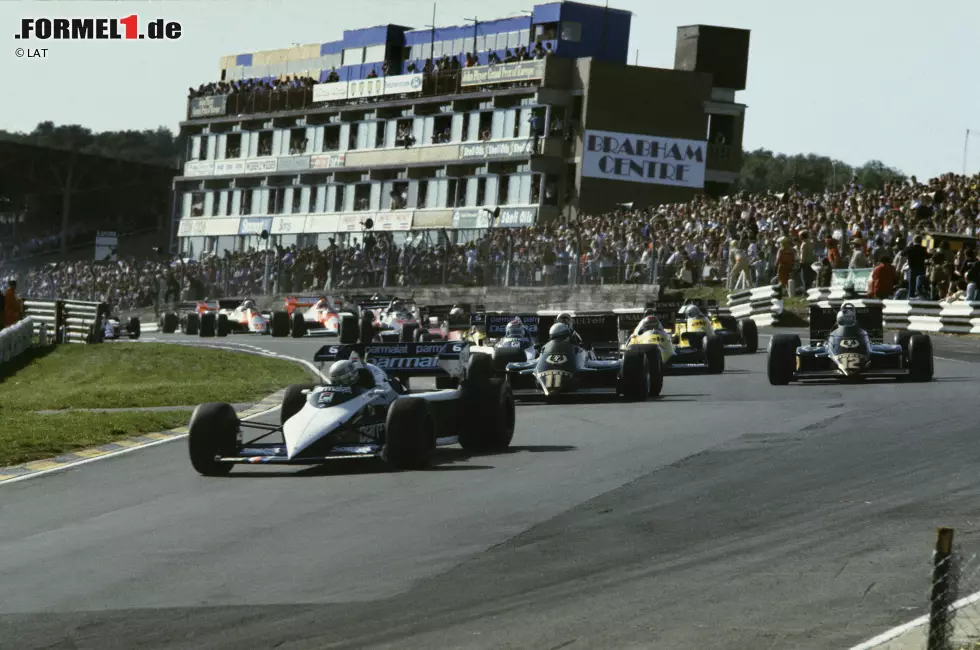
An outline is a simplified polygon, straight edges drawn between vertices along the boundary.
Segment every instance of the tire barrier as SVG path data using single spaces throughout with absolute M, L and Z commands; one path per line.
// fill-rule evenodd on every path
M 24 301 L 25 315 L 30 317 L 34 325 L 34 333 L 38 334 L 42 323 L 47 330 L 54 333 L 56 343 L 97 343 L 103 340 L 102 322 L 109 312 L 108 305 L 103 303 L 68 300 L 42 301 L 29 299 Z
M 35 324 L 32 318 L 28 317 L 11 326 L 0 330 L 0 366 L 22 354 L 33 345 Z
M 784 309 L 782 285 L 775 285 L 734 292 L 728 295 L 728 305 L 731 315 L 738 319 L 749 317 L 759 326 L 769 326 L 778 325 Z
M 943 301 L 897 300 L 876 300 L 859 297 L 855 292 L 837 288 L 816 288 L 808 291 L 808 302 L 838 308 L 845 302 L 852 302 L 855 306 L 870 305 L 882 305 L 885 327 L 889 329 L 958 334 L 980 334 L 980 302 L 957 301 L 950 303 Z

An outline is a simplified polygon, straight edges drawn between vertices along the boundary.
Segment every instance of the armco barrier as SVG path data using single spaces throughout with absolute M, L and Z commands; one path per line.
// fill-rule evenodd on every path
M 102 320 L 108 313 L 108 306 L 104 303 L 67 300 L 43 301 L 29 299 L 24 302 L 25 312 L 35 323 L 35 330 L 39 329 L 43 322 L 54 334 L 58 343 L 91 343 L 100 342 L 102 338 Z
M 783 312 L 783 286 L 776 285 L 761 287 L 730 293 L 728 297 L 728 305 L 732 316 L 739 319 L 749 317 L 760 326 L 770 326 L 777 325 Z
M 856 306 L 869 305 L 883 305 L 884 326 L 889 329 L 958 334 L 980 334 L 980 302 L 957 301 L 952 303 L 941 301 L 897 300 L 876 300 L 859 297 L 855 292 L 838 289 L 816 288 L 808 291 L 808 302 L 838 308 L 845 302 L 851 302 Z
M 0 366 L 23 353 L 33 345 L 34 337 L 34 324 L 31 318 L 28 317 L 9 327 L 0 330 Z

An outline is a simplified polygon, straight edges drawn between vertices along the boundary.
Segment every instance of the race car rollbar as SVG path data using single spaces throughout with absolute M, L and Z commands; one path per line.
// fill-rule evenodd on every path
M 502 379 L 492 379 L 478 363 L 460 373 L 462 380 L 458 388 L 410 393 L 399 378 L 436 372 L 428 368 L 404 368 L 405 355 L 368 349 L 394 346 L 354 344 L 345 349 L 347 360 L 359 357 L 369 360 L 359 367 L 357 382 L 354 386 L 292 385 L 284 392 L 279 425 L 240 421 L 231 405 L 219 403 L 203 404 L 196 409 L 189 424 L 189 451 L 192 464 L 199 473 L 210 476 L 226 475 L 235 464 L 273 464 L 312 465 L 340 459 L 379 459 L 392 469 L 418 469 L 427 466 L 434 448 L 456 444 L 473 451 L 500 451 L 509 446 L 514 430 L 515 414 L 512 390 Z M 313 359 L 324 364 L 336 359 L 336 346 L 325 345 Z M 244 441 L 244 431 L 257 430 L 258 436 Z M 283 442 L 266 442 L 269 437 L 279 434 Z M 381 366 L 395 369 L 387 373 Z

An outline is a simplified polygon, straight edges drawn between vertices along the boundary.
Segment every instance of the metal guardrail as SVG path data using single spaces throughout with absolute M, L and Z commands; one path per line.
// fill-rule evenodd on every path
M 869 299 L 862 297 L 857 293 L 843 288 L 816 288 L 808 291 L 808 303 L 838 308 L 845 302 L 850 302 L 856 306 L 873 305 L 881 305 L 885 327 L 890 329 L 959 334 L 980 334 L 980 302 L 955 301 L 951 303 L 942 301 L 898 300 L 887 300 Z
M 784 310 L 783 297 L 783 289 L 781 285 L 776 285 L 760 287 L 731 293 L 728 296 L 728 305 L 732 316 L 739 319 L 749 317 L 760 326 L 770 326 L 777 325 Z
M 0 331 L 0 364 L 6 363 L 23 353 L 33 345 L 34 339 L 34 329 L 35 325 L 31 318 L 28 317 Z
M 103 332 L 102 323 L 109 311 L 106 303 L 69 300 L 59 300 L 47 301 L 28 299 L 24 301 L 25 315 L 30 316 L 34 324 L 34 331 L 36 335 L 42 324 L 55 334 L 57 343 L 97 343 L 102 341 Z

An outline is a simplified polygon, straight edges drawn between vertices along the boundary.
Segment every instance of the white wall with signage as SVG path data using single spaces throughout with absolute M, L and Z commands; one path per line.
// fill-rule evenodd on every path
M 669 185 L 699 189 L 704 187 L 707 152 L 707 142 L 647 135 L 590 130 L 585 132 L 585 145 L 582 157 L 581 168 L 583 177 L 649 184 Z
M 313 102 L 336 101 L 357 98 L 407 94 L 421 91 L 423 83 L 423 74 L 407 74 L 359 80 L 347 82 L 342 81 L 317 84 L 313 88 Z

